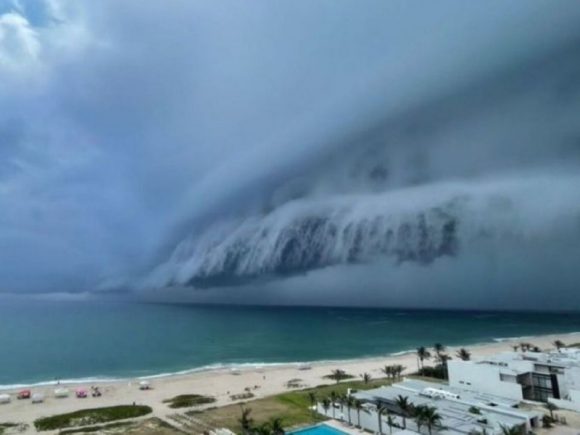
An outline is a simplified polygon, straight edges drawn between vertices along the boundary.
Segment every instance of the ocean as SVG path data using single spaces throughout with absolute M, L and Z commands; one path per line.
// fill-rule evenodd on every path
M 192 370 L 244 365 L 261 365 L 294 362 L 341 360 L 384 355 L 412 350 L 421 345 L 429 346 L 438 341 L 446 345 L 467 345 L 509 338 L 552 333 L 567 333 L 580 331 L 580 313 L 493 312 L 303 307 L 270 307 L 175 305 L 110 302 L 1 302 L 0 310 L 0 386 L 5 387 L 63 380 L 112 379 L 161 375 Z

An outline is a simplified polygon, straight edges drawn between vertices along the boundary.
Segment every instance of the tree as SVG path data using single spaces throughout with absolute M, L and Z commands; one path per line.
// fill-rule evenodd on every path
M 269 423 L 265 423 L 261 425 L 252 429 L 252 435 L 272 435 L 273 433 L 272 431 Z
M 564 343 L 560 340 L 555 340 L 553 343 L 559 353 L 563 347 L 566 347 L 565 343 Z
M 388 414 L 387 419 L 387 424 L 389 427 L 389 431 L 391 435 L 392 433 L 392 429 L 395 424 L 394 420 L 390 414 Z
M 553 412 L 559 408 L 552 402 L 547 402 L 545 405 L 545 406 L 548 410 L 550 414 L 550 418 L 553 420 L 554 420 L 554 416 Z
M 362 379 L 365 384 L 368 384 L 372 378 L 372 377 L 369 373 L 365 372 L 365 373 L 361 375 Z
M 348 376 L 344 370 L 339 369 L 334 369 L 329 377 L 335 380 L 337 384 L 342 380 L 348 378 Z
M 333 418 L 335 418 L 335 402 L 337 401 L 338 397 L 337 393 L 334 391 L 333 390 L 330 394 L 330 399 L 331 401 Z
M 283 422 L 282 418 L 275 417 L 277 418 L 272 418 L 269 423 L 269 425 L 272 435 L 284 435 L 285 433 L 283 426 Z
M 446 348 L 443 344 L 439 343 L 435 343 L 433 347 L 436 354 L 438 355 L 442 353 L 446 350 Z
M 420 346 L 417 350 L 417 356 L 420 363 L 420 369 L 423 369 L 424 365 L 424 361 L 430 359 L 431 355 L 427 348 L 423 346 Z
M 326 417 L 328 414 L 328 409 L 330 408 L 331 404 L 330 400 L 328 398 L 324 398 L 322 401 L 322 406 L 324 410 Z
M 406 369 L 406 367 L 402 365 L 398 364 L 393 366 L 393 375 L 395 376 L 400 380 L 402 376 L 402 374 Z
M 441 365 L 444 379 L 448 379 L 448 371 L 447 362 L 452 359 L 448 354 L 442 353 L 438 353 L 437 358 Z
M 421 433 L 421 428 L 424 422 L 424 413 L 425 405 L 420 405 L 414 408 L 414 417 L 416 422 L 417 428 L 417 432 Z
M 396 405 L 398 406 L 401 411 L 401 414 L 403 418 L 403 429 L 406 429 L 406 419 L 410 414 L 411 408 L 412 410 L 412 405 L 409 400 L 407 396 L 398 395 L 395 401 Z
M 392 366 L 389 365 L 385 365 L 381 370 L 387 377 L 388 378 L 390 379 L 393 373 L 393 371 Z
M 352 424 L 351 419 L 351 409 L 354 405 L 354 399 L 351 395 L 347 395 L 346 398 L 345 403 L 347 407 L 348 416 L 348 420 L 349 424 Z
M 386 411 L 387 409 L 385 405 L 380 403 L 379 402 L 376 406 L 376 409 L 378 417 L 378 423 L 379 435 L 382 434 L 382 418 L 381 420 L 382 413 Z
M 252 428 L 253 420 L 250 416 L 252 410 L 251 408 L 247 408 L 242 405 L 241 406 L 241 416 L 238 420 L 242 428 L 244 434 L 248 434 L 250 433 Z
M 310 398 L 311 408 L 312 414 L 314 414 L 315 407 L 317 399 L 316 394 L 315 392 L 309 392 L 308 394 L 309 400 Z
M 361 400 L 355 399 L 354 402 L 354 407 L 357 412 L 357 419 L 358 427 L 360 427 L 360 412 L 363 408 L 363 404 Z
M 468 350 L 464 348 L 460 348 L 456 353 L 457 357 L 462 360 L 465 361 L 469 361 L 471 358 L 471 354 Z
M 422 421 L 427 427 L 430 435 L 432 434 L 432 429 L 440 424 L 442 419 L 441 415 L 437 412 L 437 408 L 429 406 L 423 406 L 420 412 Z

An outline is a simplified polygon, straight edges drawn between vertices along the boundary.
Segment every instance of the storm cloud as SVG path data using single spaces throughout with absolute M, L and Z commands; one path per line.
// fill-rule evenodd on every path
M 517 307 L 526 297 L 525 309 L 539 306 L 533 299 L 547 290 L 580 303 L 575 291 L 580 275 L 570 261 L 580 255 L 580 6 L 574 1 L 459 2 L 347 1 L 296 2 L 130 1 L 0 1 L 0 291 L 16 293 L 79 292 L 127 289 L 161 299 L 178 294 L 208 301 L 417 305 Z

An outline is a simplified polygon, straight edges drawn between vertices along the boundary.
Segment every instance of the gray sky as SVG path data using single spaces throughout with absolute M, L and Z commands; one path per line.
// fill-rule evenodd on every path
M 530 252 L 539 265 L 554 260 L 554 251 L 569 259 L 580 242 L 574 185 L 578 181 L 580 124 L 575 117 L 579 107 L 578 44 L 580 40 L 580 4 L 573 0 L 464 2 L 374 1 L 144 1 L 0 0 L 0 293 L 80 293 L 134 287 L 163 299 L 174 290 L 152 288 L 177 281 L 183 284 L 195 274 L 193 266 L 175 262 L 175 247 L 187 244 L 198 264 L 210 255 L 199 246 L 199 239 L 213 239 L 217 225 L 230 236 L 229 228 L 251 219 L 259 227 L 292 223 L 290 209 L 311 215 L 348 206 L 353 216 L 372 216 L 368 203 L 393 204 L 387 212 L 397 217 L 409 206 L 428 207 L 425 196 L 444 203 L 459 194 L 478 199 L 505 195 L 514 205 L 514 215 L 538 215 L 521 225 L 499 220 L 483 205 L 466 207 L 459 255 L 422 266 L 402 265 L 372 257 L 366 265 L 350 266 L 339 260 L 332 267 L 249 287 L 183 291 L 205 300 L 325 303 L 330 291 L 340 303 L 438 304 L 426 294 L 445 294 L 448 302 L 457 296 L 463 307 L 486 297 L 483 289 L 466 290 L 472 274 L 487 275 L 494 260 L 512 268 L 495 272 L 491 286 L 511 305 L 526 291 L 541 292 L 548 283 L 568 295 L 579 277 L 565 260 L 554 262 L 558 278 L 539 283 L 536 265 L 521 264 L 521 252 Z M 352 176 L 353 168 L 367 165 L 376 141 L 381 159 L 389 162 L 389 182 L 377 187 Z M 481 242 L 465 228 L 475 227 L 474 217 L 489 214 L 493 234 L 508 234 L 514 241 Z M 556 197 L 548 207 L 539 207 L 535 191 Z M 428 174 L 417 174 L 415 159 L 428 162 Z M 363 273 L 365 290 L 354 291 L 346 283 L 359 281 Z M 511 234 L 523 225 L 527 236 Z M 391 195 L 401 194 L 410 200 L 395 201 Z

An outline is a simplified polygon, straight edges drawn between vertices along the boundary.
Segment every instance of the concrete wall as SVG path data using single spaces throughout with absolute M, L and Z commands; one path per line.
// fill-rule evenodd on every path
M 497 366 L 485 364 L 479 364 L 467 361 L 452 361 L 448 361 L 449 375 L 449 385 L 455 387 L 478 392 L 482 392 L 516 400 L 523 400 L 522 388 L 519 384 L 511 382 L 505 382 L 500 379 L 500 374 L 501 368 Z
M 573 411 L 580 412 L 580 403 L 571 401 L 558 399 L 550 398 L 548 400 L 559 408 Z

